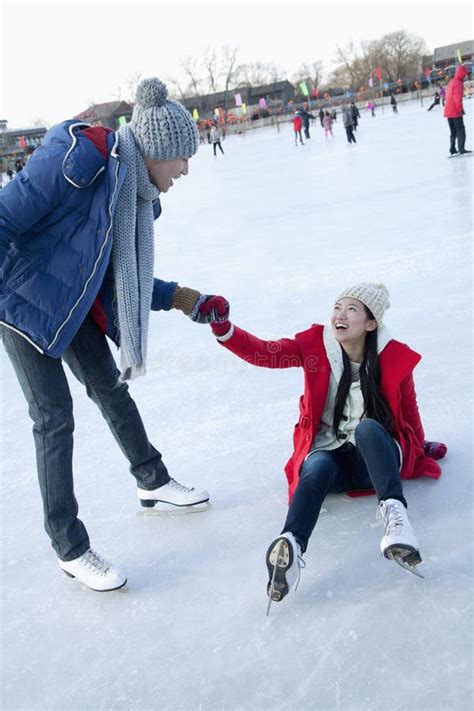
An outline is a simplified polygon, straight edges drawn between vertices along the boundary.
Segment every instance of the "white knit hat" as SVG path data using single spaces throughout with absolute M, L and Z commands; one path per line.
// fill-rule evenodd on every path
M 183 105 L 176 101 L 168 99 L 168 91 L 166 85 L 156 77 L 142 80 L 137 89 L 135 105 L 133 111 L 130 127 L 143 157 L 152 160 L 170 160 L 178 158 L 189 158 L 196 153 L 199 145 L 199 135 L 195 122 L 190 114 Z
M 387 287 L 381 283 L 364 282 L 346 289 L 340 293 L 336 300 L 347 297 L 351 297 L 360 301 L 369 308 L 380 326 L 382 323 L 385 311 L 390 307 L 389 294 Z

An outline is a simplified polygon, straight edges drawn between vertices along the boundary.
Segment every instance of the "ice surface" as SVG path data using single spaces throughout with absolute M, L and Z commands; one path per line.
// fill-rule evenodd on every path
M 210 489 L 213 509 L 193 515 L 144 513 L 138 506 L 127 464 L 96 410 L 72 378 L 76 424 L 75 464 L 77 497 L 94 546 L 128 573 L 127 592 L 96 594 L 61 575 L 43 528 L 31 433 L 25 405 L 9 363 L 1 350 L 2 420 L 2 708 L 6 710 L 117 709 L 175 711 L 287 711 L 341 709 L 345 711 L 468 710 L 472 701 L 472 351 L 471 157 L 448 160 L 448 129 L 439 109 L 428 113 L 426 104 L 399 104 L 399 114 L 362 115 L 356 146 L 347 146 L 340 118 L 329 141 L 315 122 L 310 143 L 295 149 L 291 127 L 262 129 L 224 141 L 225 156 L 213 159 L 211 146 L 202 146 L 190 165 L 190 175 L 163 197 L 163 215 L 156 228 L 156 275 L 211 293 L 224 293 L 230 300 L 234 322 L 263 337 L 290 336 L 314 322 L 325 322 L 338 289 L 361 280 L 383 280 L 390 289 L 392 306 L 385 320 L 393 335 L 424 354 L 415 377 L 427 438 L 444 440 L 450 449 L 439 482 L 423 479 L 405 484 L 411 520 L 422 544 L 424 581 L 381 558 L 374 500 L 330 496 L 309 547 L 299 590 L 266 615 L 264 551 L 283 523 L 287 498 L 283 467 L 288 455 L 303 380 L 300 370 L 268 371 L 248 366 L 217 346 L 207 327 L 195 325 L 179 313 L 152 314 L 148 374 L 131 385 L 150 435 L 177 480 Z M 472 102 L 466 101 L 467 147 L 473 147 Z

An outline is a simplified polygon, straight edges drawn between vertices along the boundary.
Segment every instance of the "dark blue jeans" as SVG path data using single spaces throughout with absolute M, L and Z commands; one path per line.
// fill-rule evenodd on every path
M 84 525 L 78 517 L 78 505 L 74 494 L 72 465 L 74 420 L 72 399 L 61 359 L 55 359 L 42 355 L 24 338 L 6 327 L 0 327 L 4 346 L 13 366 L 27 402 L 32 420 L 39 482 L 43 504 L 45 529 L 59 558 L 67 561 L 79 557 L 90 547 L 89 538 Z M 129 393 L 127 384 L 119 380 L 119 372 L 105 337 L 91 318 L 87 317 L 62 358 L 79 381 L 85 386 L 88 396 L 96 403 L 123 453 L 130 463 L 130 469 L 141 488 L 152 489 L 168 482 L 169 476 L 160 453 L 150 444 L 136 405 Z
M 310 537 L 318 519 L 322 504 L 328 493 L 339 493 L 350 490 L 375 488 L 379 500 L 392 498 L 400 500 L 406 507 L 399 470 L 400 464 L 400 454 L 395 442 L 382 425 L 372 419 L 368 418 L 361 421 L 355 431 L 355 446 L 349 442 L 335 450 L 327 451 L 317 451 L 309 455 L 302 465 L 298 484 L 288 510 L 283 532 L 292 532 L 305 552 Z

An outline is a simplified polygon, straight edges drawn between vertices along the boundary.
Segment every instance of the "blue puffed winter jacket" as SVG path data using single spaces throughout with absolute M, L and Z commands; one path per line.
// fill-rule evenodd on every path
M 113 233 L 113 215 L 126 170 L 117 154 L 117 134 L 71 120 L 57 125 L 47 132 L 41 147 L 36 150 L 25 167 L 0 193 L 0 323 L 18 332 L 41 352 L 52 357 L 61 357 L 94 304 L 93 314 L 99 314 L 102 328 L 112 339 L 118 340 L 113 313 L 113 280 L 109 266 Z M 170 309 L 176 283 L 155 279 L 151 309 Z M 101 132 L 102 146 L 90 138 L 96 130 Z M 155 219 L 161 212 L 160 200 L 154 203 Z

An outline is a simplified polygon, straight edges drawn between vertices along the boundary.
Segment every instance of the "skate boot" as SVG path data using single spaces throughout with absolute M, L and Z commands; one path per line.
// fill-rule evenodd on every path
M 152 490 L 145 490 L 137 487 L 137 495 L 143 507 L 154 507 L 157 502 L 165 503 L 180 507 L 181 506 L 192 506 L 209 501 L 209 493 L 205 490 L 198 491 L 193 488 L 186 487 L 171 478 L 168 483 Z
M 300 546 L 291 532 L 287 532 L 276 538 L 270 545 L 267 551 L 266 558 L 266 562 L 269 575 L 269 581 L 267 587 L 267 593 L 271 601 L 280 601 L 292 590 L 296 590 L 299 582 L 301 568 L 305 567 Z
M 83 555 L 71 561 L 66 561 L 58 560 L 59 565 L 68 577 L 74 578 L 94 591 L 109 591 L 116 590 L 124 586 L 128 580 L 104 558 L 95 552 L 93 549 L 89 548 Z
M 382 519 L 384 530 L 384 534 L 380 544 L 381 552 L 385 558 L 393 560 L 410 572 L 414 573 L 420 577 L 424 577 L 414 569 L 422 560 L 419 550 L 419 546 L 418 542 L 408 518 L 406 509 L 401 501 L 394 499 L 387 499 L 379 502 L 377 513 L 377 518 Z

